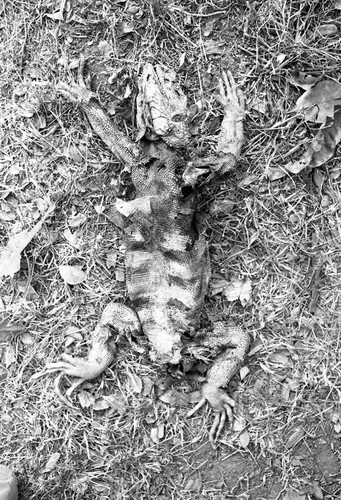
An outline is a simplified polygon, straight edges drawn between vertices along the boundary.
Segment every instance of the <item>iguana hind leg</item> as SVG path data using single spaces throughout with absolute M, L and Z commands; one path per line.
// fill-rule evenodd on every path
M 31 378 L 35 379 L 44 374 L 55 372 L 61 372 L 61 374 L 56 380 L 55 384 L 57 395 L 67 404 L 67 400 L 75 389 L 84 381 L 98 377 L 113 361 L 116 353 L 117 336 L 122 336 L 128 333 L 138 335 L 141 331 L 140 321 L 134 310 L 124 304 L 116 303 L 109 303 L 105 308 L 102 313 L 100 321 L 93 332 L 92 345 L 87 358 L 73 357 L 65 353 L 61 356 L 63 360 L 56 362 L 47 364 L 44 371 L 36 374 Z M 79 379 L 71 385 L 66 394 L 67 398 L 61 394 L 60 383 L 63 375 L 70 375 Z
M 207 334 L 201 344 L 205 346 L 214 348 L 223 347 L 223 352 L 217 357 L 207 373 L 207 379 L 202 388 L 202 399 L 188 414 L 189 417 L 207 401 L 216 413 L 214 422 L 209 434 L 209 439 L 213 446 L 214 440 L 218 438 L 223 428 L 227 418 L 231 422 L 233 418 L 232 408 L 235 406 L 234 400 L 223 390 L 228 384 L 240 367 L 244 359 L 250 343 L 250 338 L 249 334 L 239 327 L 227 325 L 225 322 L 217 322 L 211 334 Z

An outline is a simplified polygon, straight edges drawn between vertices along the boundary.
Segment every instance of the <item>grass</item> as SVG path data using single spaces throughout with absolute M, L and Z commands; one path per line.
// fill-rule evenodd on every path
M 190 0 L 183 2 L 61 2 L 13 0 L 0 5 L 0 49 L 2 68 L 0 81 L 0 232 L 4 246 L 9 236 L 25 228 L 31 228 L 53 202 L 57 208 L 22 254 L 21 269 L 13 278 L 3 278 L 0 285 L 1 335 L 10 339 L 1 343 L 1 381 L 0 450 L 2 463 L 12 466 L 18 476 L 21 499 L 160 499 L 332 499 L 340 497 L 340 359 L 339 355 L 340 293 L 340 172 L 337 155 L 317 171 L 305 171 L 270 182 L 267 177 L 270 168 L 281 168 L 291 157 L 299 156 L 304 139 L 312 133 L 303 121 L 288 116 L 301 92 L 290 83 L 290 72 L 298 70 L 339 79 L 340 36 L 321 36 L 317 29 L 323 24 L 335 24 L 340 31 L 340 16 L 332 1 L 220 1 L 200 5 Z M 96 321 L 107 301 L 125 299 L 122 235 L 109 220 L 119 166 L 77 110 L 53 92 L 54 83 L 75 79 L 77 62 L 82 51 L 91 56 L 93 83 L 104 105 L 115 107 L 122 128 L 134 134 L 133 113 L 137 74 L 148 59 L 174 68 L 189 99 L 194 143 L 204 153 L 213 145 L 221 111 L 214 92 L 221 69 L 230 68 L 246 96 L 245 144 L 237 171 L 225 182 L 204 188 L 200 206 L 205 215 L 213 269 L 212 285 L 223 279 L 251 279 L 253 299 L 243 308 L 238 301 L 228 302 L 222 294 L 209 294 L 204 309 L 213 320 L 227 315 L 250 331 L 254 340 L 245 364 L 251 370 L 242 381 L 236 376 L 229 390 L 235 396 L 237 424 L 226 426 L 214 452 L 207 442 L 212 413 L 206 407 L 189 419 L 185 417 L 189 407 L 177 394 L 169 404 L 156 397 L 167 385 L 168 377 L 149 362 L 145 345 L 123 339 L 116 362 L 104 375 L 78 389 L 73 408 L 65 407 L 54 394 L 53 375 L 32 381 L 30 377 L 65 351 L 84 354 Z M 81 285 L 67 286 L 57 271 L 60 265 L 80 265 L 89 278 Z M 87 219 L 81 226 L 69 228 L 78 213 Z M 36 94 L 41 94 L 40 111 L 32 116 Z M 176 394 L 189 390 L 188 384 L 179 384 Z M 108 266 L 108 253 L 114 252 L 114 266 Z M 62 6 L 63 21 L 54 14 Z

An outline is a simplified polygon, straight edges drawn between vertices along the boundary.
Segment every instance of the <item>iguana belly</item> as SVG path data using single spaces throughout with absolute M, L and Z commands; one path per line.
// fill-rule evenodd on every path
M 148 242 L 138 241 L 138 250 L 137 243 L 132 237 L 127 245 L 126 262 L 126 282 L 128 294 L 133 306 L 139 317 L 144 334 L 148 337 L 151 347 L 151 360 L 161 363 L 178 363 L 180 359 L 181 343 L 181 334 L 196 322 L 197 311 L 200 307 L 206 294 L 210 275 L 210 270 L 206 240 L 200 236 L 189 251 L 172 250 L 164 247 L 164 239 L 160 238 L 161 243 L 152 245 Z M 178 241 L 178 237 L 173 237 L 173 244 Z

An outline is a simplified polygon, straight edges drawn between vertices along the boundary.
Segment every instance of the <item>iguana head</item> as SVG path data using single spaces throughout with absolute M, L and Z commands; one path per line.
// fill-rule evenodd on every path
M 137 110 L 136 117 L 138 132 L 136 140 L 140 140 L 145 134 L 149 140 L 161 138 L 170 146 L 176 148 L 183 147 L 188 144 L 190 137 L 188 125 L 187 99 L 179 86 L 175 82 L 176 77 L 175 72 L 159 65 L 154 66 L 148 62 L 144 67 L 143 72 L 138 82 L 139 88 L 139 93 L 137 99 Z

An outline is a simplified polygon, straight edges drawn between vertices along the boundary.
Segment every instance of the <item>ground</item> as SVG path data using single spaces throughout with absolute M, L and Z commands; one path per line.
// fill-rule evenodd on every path
M 0 47 L 2 71 L 0 77 L 0 229 L 3 248 L 10 237 L 32 227 L 50 210 L 44 222 L 22 251 L 19 271 L 1 280 L 0 321 L 1 462 L 12 467 L 19 478 L 20 499 L 42 499 L 276 499 L 291 500 L 340 498 L 341 439 L 339 330 L 340 314 L 340 171 L 337 154 L 323 166 L 271 180 L 271 169 L 281 169 L 313 132 L 301 118 L 290 113 L 303 90 L 293 84 L 291 74 L 298 71 L 317 76 L 326 75 L 340 81 L 340 2 L 311 0 L 219 1 L 212 3 L 188 1 L 89 1 L 11 0 L 0 6 Z M 246 328 L 253 338 L 250 352 L 229 390 L 236 400 L 234 425 L 226 425 L 214 451 L 208 443 L 208 428 L 214 417 L 206 406 L 188 419 L 196 381 L 168 388 L 168 378 L 151 364 L 144 346 L 123 338 L 115 364 L 100 377 L 78 388 L 69 408 L 56 397 L 52 375 L 32 380 L 31 376 L 65 351 L 85 354 L 95 323 L 108 300 L 125 300 L 122 235 L 111 219 L 120 166 L 93 132 L 81 113 L 52 90 L 57 82 L 75 80 L 80 53 L 88 55 L 92 86 L 109 112 L 116 115 L 121 127 L 133 135 L 137 75 L 147 60 L 173 67 L 189 99 L 192 136 L 203 155 L 213 142 L 223 113 L 215 94 L 220 72 L 229 68 L 246 96 L 245 143 L 237 171 L 222 183 L 202 187 L 201 216 L 210 245 L 213 276 L 204 311 L 212 319 L 227 317 Z M 59 266 L 71 266 L 76 276 L 62 278 Z M 244 286 L 244 294 L 231 298 L 230 285 Z

